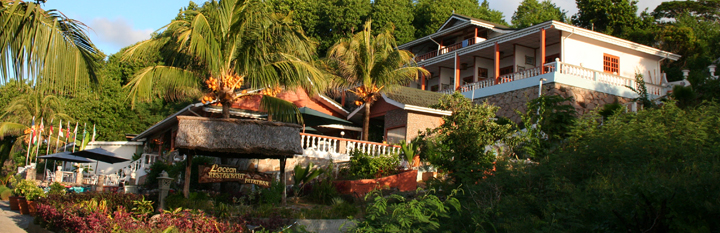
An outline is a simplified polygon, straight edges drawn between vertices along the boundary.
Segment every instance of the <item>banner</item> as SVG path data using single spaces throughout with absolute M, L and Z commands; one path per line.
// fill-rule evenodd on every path
M 199 165 L 199 183 L 233 182 L 237 182 L 249 184 L 254 184 L 263 187 L 270 187 L 271 182 L 273 179 L 273 175 L 271 174 L 251 172 L 249 171 L 240 170 L 235 166 L 214 164 L 210 166 Z

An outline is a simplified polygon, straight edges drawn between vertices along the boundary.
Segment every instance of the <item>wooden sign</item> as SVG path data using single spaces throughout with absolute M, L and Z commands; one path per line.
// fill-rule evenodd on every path
M 240 170 L 235 166 L 214 164 L 210 166 L 199 165 L 199 183 L 231 182 L 238 182 L 242 183 L 253 184 L 264 187 L 269 187 L 273 178 L 271 174 L 251 172 L 249 171 Z

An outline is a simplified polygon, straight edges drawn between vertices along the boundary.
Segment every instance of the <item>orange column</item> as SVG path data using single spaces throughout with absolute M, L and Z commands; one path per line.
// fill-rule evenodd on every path
M 541 28 L 541 41 L 540 39 L 541 45 L 540 44 L 541 50 L 541 73 L 545 74 L 545 68 L 544 68 L 546 53 L 546 32 L 544 28 Z
M 500 67 L 499 69 L 500 61 L 500 56 L 499 45 L 496 41 L 495 43 L 495 48 L 494 63 L 494 69 L 495 83 L 496 85 L 499 81 L 499 77 Z
M 460 86 L 460 60 L 458 55 L 456 51 L 455 56 L 456 56 L 455 58 L 456 62 L 455 67 L 456 68 L 455 75 L 455 90 L 458 90 Z
M 421 74 L 421 88 L 422 90 L 426 90 L 426 76 L 423 74 Z M 425 66 L 422 66 L 423 69 L 425 69 Z

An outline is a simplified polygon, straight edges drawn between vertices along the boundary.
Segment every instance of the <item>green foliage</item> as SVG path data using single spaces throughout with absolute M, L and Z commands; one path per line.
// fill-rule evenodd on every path
M 351 153 L 348 172 L 346 179 L 371 179 L 393 175 L 398 171 L 399 161 L 398 156 L 388 155 L 370 155 L 354 149 Z
M 153 202 L 149 200 L 145 200 L 145 196 L 143 196 L 141 200 L 134 200 L 133 202 L 133 206 L 131 210 L 132 210 L 134 214 L 139 215 L 145 214 L 149 214 L 153 213 L 154 209 L 153 206 Z
M 30 180 L 22 179 L 15 185 L 14 186 L 15 188 L 12 195 L 24 197 L 28 200 L 33 201 L 41 197 L 45 197 L 45 193 L 41 188 L 37 186 L 35 182 Z
M 266 189 L 262 189 L 260 193 L 260 204 L 266 204 L 275 205 L 281 203 L 283 192 L 283 190 L 285 187 L 281 182 L 277 181 L 273 181 L 270 187 Z
M 590 29 L 593 28 L 597 31 L 616 36 L 621 36 L 631 30 L 636 28 L 641 22 L 636 13 L 638 9 L 637 4 L 637 0 L 576 0 L 578 11 L 572 18 L 573 23 L 578 26 Z
M 443 117 L 444 123 L 437 128 L 424 132 L 419 136 L 424 143 L 421 147 L 421 158 L 436 166 L 441 170 L 446 171 L 456 184 L 474 183 L 483 176 L 485 171 L 492 168 L 492 164 L 496 157 L 496 153 L 486 148 L 507 138 L 512 131 L 512 125 L 500 125 L 492 119 L 496 114 L 498 107 L 492 106 L 486 103 L 479 105 L 474 104 L 457 91 L 452 95 L 443 96 L 435 108 L 452 111 L 452 115 Z
M 518 7 L 512 17 L 511 23 L 514 28 L 523 28 L 547 21 L 553 20 L 565 22 L 566 18 L 566 11 L 561 10 L 561 9 L 549 0 L 543 0 L 541 3 L 537 0 L 523 0 Z
M 310 192 L 307 197 L 312 201 L 316 203 L 323 204 L 335 203 L 335 198 L 339 197 L 339 194 L 333 183 L 334 179 L 334 164 L 330 163 L 327 167 L 323 169 L 323 175 L 318 178 L 317 182 L 313 183 Z
M 13 190 L 4 185 L 0 186 L 0 199 L 4 201 L 10 200 L 9 199 L 9 197 L 13 195 Z
M 415 37 L 415 28 L 412 23 L 414 18 L 413 11 L 413 0 L 376 0 L 372 2 L 372 9 L 371 18 L 381 31 L 388 29 L 393 29 L 393 33 L 398 44 L 403 44 L 412 41 Z
M 431 34 L 437 31 L 451 15 L 453 11 L 459 14 L 464 15 L 491 22 L 503 25 L 507 25 L 504 19 L 502 12 L 496 10 L 490 9 L 488 1 L 483 0 L 481 4 L 478 0 L 418 0 L 415 4 L 415 15 L 413 23 L 416 29 L 415 37 L 420 38 Z
M 365 198 L 367 200 L 372 198 L 373 203 L 367 207 L 365 218 L 362 220 L 354 220 L 356 226 L 348 232 L 427 232 L 440 230 L 442 220 L 450 217 L 450 212 L 461 210 L 461 205 L 457 198 L 454 197 L 460 190 L 453 190 L 450 195 L 441 198 L 433 194 L 433 190 L 429 191 L 414 199 L 408 199 L 397 194 L 393 194 L 388 197 L 383 197 L 381 193 L 376 191 L 367 194 Z
M 314 168 L 314 164 L 311 162 L 304 168 L 298 163 L 294 168 L 293 179 L 294 183 L 293 188 L 297 197 L 300 192 L 308 183 L 316 178 L 322 174 L 325 170 Z
M 419 143 L 416 141 L 408 143 L 403 140 L 400 143 L 401 149 L 400 147 L 400 152 L 399 156 L 402 161 L 403 159 L 408 163 L 408 167 L 410 167 L 413 160 L 413 159 L 417 153 L 418 155 Z
M 168 195 L 165 200 L 167 209 L 176 209 L 180 208 L 187 209 L 202 210 L 208 213 L 212 208 L 212 201 L 210 197 L 206 193 L 202 192 L 189 192 L 189 198 L 185 198 L 182 193 L 179 193 Z
M 66 187 L 60 183 L 58 182 L 53 182 L 50 186 L 50 191 L 49 189 L 48 195 L 64 195 L 66 192 Z
M 635 78 L 635 82 L 637 86 L 638 87 L 626 86 L 626 87 L 630 89 L 638 95 L 633 101 L 638 102 L 645 108 L 652 108 L 656 107 L 656 105 L 650 98 L 645 81 L 642 74 L 637 74 L 636 72 Z
M 609 103 L 611 104 L 607 104 L 603 105 L 599 112 L 600 115 L 603 116 L 603 119 L 607 119 L 611 116 L 617 113 L 622 111 L 624 109 L 623 105 L 622 105 L 618 103 Z
M 462 215 L 445 225 L 451 231 L 459 231 L 451 224 L 464 221 L 463 231 L 494 228 L 499 232 L 657 232 L 705 232 L 720 227 L 715 219 L 720 213 L 720 200 L 714 197 L 720 190 L 720 185 L 716 181 L 720 175 L 716 172 L 720 167 L 720 106 L 716 103 L 706 103 L 700 106 L 683 109 L 670 102 L 659 108 L 642 110 L 637 113 L 621 113 L 611 116 L 601 124 L 598 112 L 585 115 L 573 126 L 566 144 L 556 153 L 552 153 L 533 164 L 518 163 L 506 160 L 498 161 L 496 173 L 468 189 L 467 199 L 460 200 L 470 213 Z
M 577 118 L 577 113 L 574 107 L 570 103 L 574 102 L 572 97 L 563 98 L 557 95 L 545 95 L 532 100 L 527 105 L 527 113 L 531 122 L 540 124 L 544 133 L 552 140 L 558 140 L 566 137 L 572 126 Z

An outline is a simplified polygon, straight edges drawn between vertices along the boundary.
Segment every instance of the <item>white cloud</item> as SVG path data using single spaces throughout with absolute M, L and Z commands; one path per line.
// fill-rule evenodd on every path
M 153 30 L 149 29 L 135 29 L 132 24 L 123 18 L 117 18 L 112 20 L 102 17 L 93 19 L 89 25 L 89 27 L 93 30 L 89 33 L 93 33 L 97 35 L 97 42 L 109 45 L 117 49 L 122 48 L 143 40 L 149 39 Z

